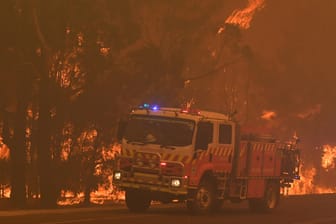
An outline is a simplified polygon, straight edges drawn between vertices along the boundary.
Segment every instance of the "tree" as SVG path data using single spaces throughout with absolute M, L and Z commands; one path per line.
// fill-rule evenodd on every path
M 55 178 L 49 179 L 51 175 L 56 176 L 55 169 L 61 165 L 62 131 L 68 122 L 72 122 L 80 134 L 93 125 L 98 131 L 99 139 L 104 139 L 112 142 L 118 118 L 127 112 L 132 106 L 148 101 L 175 106 L 183 101 L 184 92 L 183 87 L 185 79 L 192 76 L 190 71 L 206 71 L 220 65 L 221 59 L 209 57 L 206 51 L 209 42 L 217 38 L 216 31 L 220 23 L 224 21 L 229 4 L 219 0 L 209 2 L 199 1 L 195 2 L 183 1 L 155 2 L 157 1 L 139 2 L 130 0 L 119 2 L 102 0 L 97 2 L 87 1 L 58 1 L 48 2 L 40 0 L 22 1 L 18 0 L 8 4 L 17 11 L 8 17 L 14 19 L 21 29 L 15 32 L 21 37 L 19 43 L 5 44 L 5 47 L 11 46 L 18 52 L 23 52 L 24 63 L 30 62 L 31 76 L 18 93 L 19 97 L 29 91 L 35 92 L 27 98 L 23 97 L 18 107 L 20 112 L 13 120 L 17 131 L 17 136 L 13 138 L 24 147 L 25 113 L 28 104 L 32 104 L 39 120 L 33 129 L 32 140 L 37 149 L 38 167 L 40 178 L 42 206 L 49 207 L 54 206 L 59 193 L 59 187 Z M 100 142 L 96 142 L 93 151 L 92 161 L 88 174 L 94 171 L 93 165 L 99 153 L 98 146 Z M 237 46 L 240 50 L 240 45 L 233 41 L 228 44 L 224 43 L 227 49 Z M 87 178 L 87 192 L 93 188 L 93 182 Z M 24 163 L 22 159 L 24 154 L 19 154 L 20 166 Z M 19 58 L 18 53 L 13 61 Z M 14 83 L 20 83 L 18 78 Z

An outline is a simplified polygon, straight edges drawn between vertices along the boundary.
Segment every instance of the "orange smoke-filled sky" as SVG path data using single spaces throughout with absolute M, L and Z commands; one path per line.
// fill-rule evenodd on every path
M 335 117 L 336 107 L 334 100 L 336 96 L 336 90 L 334 86 L 336 82 L 336 70 L 334 61 L 336 49 L 336 29 L 336 16 L 334 12 L 336 8 L 336 1 L 300 0 L 293 1 L 289 0 L 265 1 L 264 8 L 255 14 L 250 28 L 243 32 L 244 38 L 252 50 L 256 63 L 261 67 L 259 74 L 252 78 L 264 88 L 264 93 L 268 95 L 268 102 L 265 109 L 276 111 L 278 117 L 298 131 L 298 136 L 303 135 L 306 139 L 301 140 L 315 144 L 336 144 L 336 121 Z

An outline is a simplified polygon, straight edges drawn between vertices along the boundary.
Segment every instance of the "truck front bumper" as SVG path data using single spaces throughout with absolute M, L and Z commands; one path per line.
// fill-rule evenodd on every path
M 150 174 L 137 172 L 119 171 L 115 171 L 113 174 L 113 185 L 121 189 L 125 189 L 129 188 L 145 190 L 152 191 L 169 193 L 175 195 L 187 195 L 188 191 L 188 176 L 183 177 L 175 176 L 166 176 L 154 174 Z

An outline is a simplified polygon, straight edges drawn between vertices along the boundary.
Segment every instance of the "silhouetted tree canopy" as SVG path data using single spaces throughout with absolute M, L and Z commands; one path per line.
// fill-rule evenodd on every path
M 94 189 L 99 181 L 92 174 L 95 165 L 102 164 L 101 149 L 113 145 L 118 119 L 123 116 L 133 107 L 145 102 L 157 103 L 167 106 L 179 106 L 188 101 L 194 101 L 197 107 L 228 113 L 238 110 L 237 119 L 256 130 L 267 130 L 286 138 L 296 131 L 307 136 L 310 146 L 325 141 L 333 141 L 335 105 L 329 100 L 335 98 L 333 56 L 335 49 L 333 42 L 335 35 L 329 31 L 336 21 L 332 16 L 335 3 L 321 4 L 317 1 L 292 3 L 288 1 L 266 2 L 265 8 L 256 15 L 250 29 L 244 30 L 234 24 L 225 24 L 225 20 L 235 10 L 245 6 L 246 0 L 193 0 L 147 1 L 125 0 L 121 1 L 99 0 L 59 0 L 55 1 L 37 0 L 6 0 L 1 5 L 0 78 L 0 105 L 1 135 L 5 144 L 15 151 L 11 156 L 12 182 L 17 205 L 24 205 L 25 181 L 36 187 L 36 177 L 41 175 L 42 197 L 50 198 L 49 205 L 55 202 L 61 188 L 81 188 Z M 72 168 L 79 183 L 69 183 L 69 177 L 57 176 L 60 184 L 48 182 L 48 174 L 67 167 Z M 90 153 L 84 153 L 79 143 L 81 135 L 92 129 L 97 130 L 97 136 L 89 145 Z M 83 170 L 74 168 L 82 165 L 84 156 L 91 162 L 86 176 Z M 262 119 L 262 114 L 268 111 L 276 112 L 276 116 L 268 120 Z M 69 152 L 69 161 L 61 161 L 66 145 Z M 306 18 L 312 12 L 320 15 Z M 292 6 L 286 15 L 282 14 L 288 9 L 288 5 Z M 321 135 L 321 130 L 327 130 L 325 134 Z

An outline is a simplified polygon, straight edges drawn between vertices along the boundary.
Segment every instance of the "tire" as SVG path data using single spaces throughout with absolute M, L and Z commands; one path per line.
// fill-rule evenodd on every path
M 266 188 L 265 190 L 264 197 L 260 199 L 249 199 L 249 207 L 251 211 L 258 212 L 270 212 L 276 209 L 279 203 L 280 199 L 280 190 L 279 183 L 269 183 Z
M 126 190 L 125 199 L 126 205 L 131 212 L 145 212 L 150 207 L 151 201 L 150 197 L 149 197 L 148 193 L 147 193 L 143 191 L 131 189 L 127 189 L 129 190 Z
M 205 181 L 207 180 L 203 181 L 195 192 L 192 201 L 187 201 L 187 208 L 193 212 L 194 213 L 198 213 L 202 214 L 204 213 L 208 213 L 217 209 L 218 205 L 219 204 L 217 199 L 216 196 L 215 186 L 212 181 Z
M 277 183 L 272 183 L 268 185 L 266 192 L 265 191 L 264 203 L 263 203 L 266 210 L 266 211 L 271 210 L 272 210 L 276 209 L 279 203 L 280 199 L 280 185 Z

